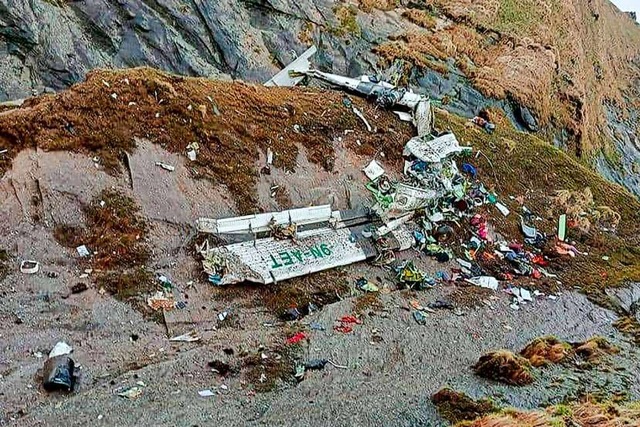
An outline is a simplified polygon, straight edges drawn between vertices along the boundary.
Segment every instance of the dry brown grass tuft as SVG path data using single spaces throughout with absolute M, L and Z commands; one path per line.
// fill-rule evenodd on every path
M 537 367 L 544 366 L 550 363 L 559 363 L 569 356 L 572 348 L 571 345 L 564 342 L 554 337 L 539 337 L 537 338 L 527 345 L 520 353 L 520 355 L 529 360 L 532 366 Z
M 376 312 L 384 309 L 384 305 L 380 298 L 380 294 L 377 292 L 369 292 L 357 297 L 353 301 L 353 313 L 357 315 L 367 314 Z
M 610 403 L 597 403 L 590 401 L 586 401 L 581 403 L 572 405 L 572 414 L 571 419 L 575 425 L 585 426 L 610 427 L 638 426 L 640 422 L 640 403 L 637 402 L 621 405 Z
M 402 13 L 402 16 L 409 20 L 411 22 L 426 29 L 431 29 L 435 28 L 436 24 L 436 19 L 429 13 L 423 10 L 419 9 L 408 9 Z
M 571 427 L 575 426 L 588 427 L 636 427 L 640 418 L 640 402 L 633 402 L 622 404 L 607 402 L 599 403 L 587 398 L 580 401 L 561 405 L 550 406 L 543 411 L 523 411 L 516 409 L 509 409 L 482 417 L 470 422 L 458 423 L 456 427 Z
M 485 378 L 496 380 L 507 384 L 520 386 L 533 383 L 534 378 L 530 371 L 530 364 L 528 360 L 507 350 L 499 350 L 482 356 L 473 367 L 476 374 Z
M 432 396 L 431 400 L 437 408 L 440 415 L 444 418 L 452 423 L 456 423 L 464 421 L 473 420 L 498 410 L 488 399 L 474 400 L 465 394 L 448 388 L 443 388 Z
M 398 6 L 399 0 L 358 0 L 358 3 L 360 10 L 369 13 L 375 9 L 379 10 L 386 11 L 394 9 Z
M 506 411 L 499 414 L 489 415 L 469 423 L 460 424 L 459 426 L 470 427 L 549 427 L 554 425 L 551 423 L 552 419 L 549 415 L 539 412 Z
M 103 288 L 111 294 L 122 300 L 128 300 L 136 297 L 142 294 L 150 292 L 156 288 L 154 274 L 143 267 L 132 269 L 134 270 L 103 273 L 99 274 L 96 280 L 97 288 Z
M 594 337 L 582 343 L 578 343 L 574 344 L 574 352 L 577 356 L 582 358 L 589 362 L 597 362 L 602 358 L 608 355 L 611 355 L 619 353 L 619 348 L 611 344 L 603 337 Z

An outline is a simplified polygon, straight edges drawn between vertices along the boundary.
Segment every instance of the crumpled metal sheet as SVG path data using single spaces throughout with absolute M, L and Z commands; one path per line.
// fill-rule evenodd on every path
M 425 138 L 415 137 L 409 140 L 406 145 L 404 151 L 404 155 L 412 155 L 421 160 L 426 162 L 433 163 L 441 162 L 443 160 L 450 154 L 462 152 L 464 148 L 460 146 L 456 136 L 452 133 L 443 135 L 432 140 L 426 140 Z

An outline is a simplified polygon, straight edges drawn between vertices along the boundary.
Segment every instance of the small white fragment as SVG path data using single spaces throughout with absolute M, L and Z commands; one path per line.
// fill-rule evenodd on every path
M 51 358 L 56 357 L 62 355 L 70 354 L 73 350 L 71 346 L 70 346 L 66 343 L 62 341 L 56 344 L 50 352 L 48 357 Z
M 175 166 L 170 165 L 162 162 L 156 162 L 156 166 L 158 166 L 168 171 L 173 171 L 175 170 Z
M 77 251 L 80 256 L 81 257 L 85 257 L 90 256 L 91 253 L 90 252 L 86 246 L 87 245 L 81 245 L 76 248 Z
M 25 274 L 34 274 L 38 272 L 40 267 L 40 264 L 36 261 L 28 260 L 24 260 L 23 262 L 22 260 L 20 267 L 20 271 Z
M 210 397 L 215 395 L 216 394 L 209 389 L 204 390 L 198 391 L 199 396 L 204 397 Z
M 510 210 L 503 204 L 499 202 L 498 201 L 495 205 L 496 207 L 505 217 L 509 215 L 510 214 Z
M 372 160 L 369 164 L 369 165 L 364 168 L 363 171 L 368 178 L 372 181 L 374 181 L 380 177 L 385 174 L 385 170 L 382 167 L 376 160 Z
M 482 287 L 494 290 L 494 291 L 498 289 L 499 282 L 495 277 L 489 276 L 479 276 L 475 277 L 465 280 L 469 283 Z

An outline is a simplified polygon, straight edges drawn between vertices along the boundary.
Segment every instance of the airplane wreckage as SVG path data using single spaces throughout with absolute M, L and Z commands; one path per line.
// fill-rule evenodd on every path
M 366 186 L 373 192 L 375 200 L 372 207 L 346 211 L 334 211 L 327 205 L 222 219 L 201 218 L 197 220 L 197 232 L 220 236 L 233 243 L 222 246 L 213 246 L 208 240 L 196 248 L 203 258 L 203 267 L 211 283 L 218 285 L 249 282 L 268 284 L 371 259 L 382 266 L 394 261 L 393 252 L 406 250 L 414 246 L 416 233 L 406 226 L 416 210 L 436 206 L 439 199 L 448 194 L 463 199 L 465 182 L 451 156 L 471 148 L 461 147 L 453 133 L 432 137 L 433 117 L 430 101 L 428 97 L 368 76 L 353 78 L 318 71 L 310 68 L 310 59 L 317 50 L 313 46 L 267 82 L 264 86 L 295 86 L 306 78 L 317 79 L 348 92 L 370 99 L 383 108 L 394 110 L 401 120 L 412 121 L 417 130 L 417 136 L 408 141 L 403 154 L 412 161 L 405 161 L 405 183 L 392 183 L 385 175 L 384 170 L 374 159 L 363 171 L 371 181 Z M 436 212 L 426 221 L 435 224 L 457 213 L 452 212 Z M 353 106 L 353 111 L 369 126 L 361 112 Z

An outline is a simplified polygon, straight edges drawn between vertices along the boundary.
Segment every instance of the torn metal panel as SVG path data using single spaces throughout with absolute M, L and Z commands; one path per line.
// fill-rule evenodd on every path
M 441 136 L 429 141 L 419 137 L 415 137 L 408 141 L 405 147 L 404 152 L 405 155 L 412 155 L 425 162 L 434 163 L 440 162 L 450 154 L 457 153 L 464 151 L 466 148 L 460 146 L 456 137 L 452 132 Z
M 213 248 L 209 250 L 226 258 L 229 270 L 222 278 L 222 285 L 247 281 L 267 284 L 365 260 L 369 255 L 358 242 L 353 242 L 351 238 L 351 232 L 348 228 L 337 230 L 328 228 L 300 232 L 295 242 L 291 240 L 277 240 L 270 238 L 234 244 L 219 248 Z
M 295 86 L 303 80 L 305 76 L 303 75 L 291 76 L 289 72 L 310 70 L 310 59 L 317 51 L 316 46 L 312 46 L 302 54 L 295 60 L 265 83 L 264 86 L 281 86 L 285 87 L 290 86 Z
M 329 222 L 332 218 L 336 218 L 329 205 L 322 205 L 313 207 L 294 209 L 280 212 L 276 212 L 221 219 L 215 219 L 201 218 L 197 220 L 197 228 L 199 232 L 214 234 L 253 233 L 260 233 L 270 231 L 270 225 L 282 225 L 295 224 L 299 226 L 325 222 Z M 339 213 L 337 215 L 339 219 Z
M 338 229 L 326 228 L 299 232 L 296 240 L 278 240 L 269 238 L 212 248 L 204 247 L 200 250 L 205 259 L 203 263 L 206 273 L 213 274 L 207 259 L 224 258 L 225 272 L 218 284 L 224 285 L 248 281 L 257 283 L 268 284 L 351 264 L 375 257 L 378 253 L 371 239 L 362 237 L 362 231 L 366 226 Z M 405 250 L 411 247 L 414 239 L 408 230 L 399 227 L 390 234 L 391 248 Z

